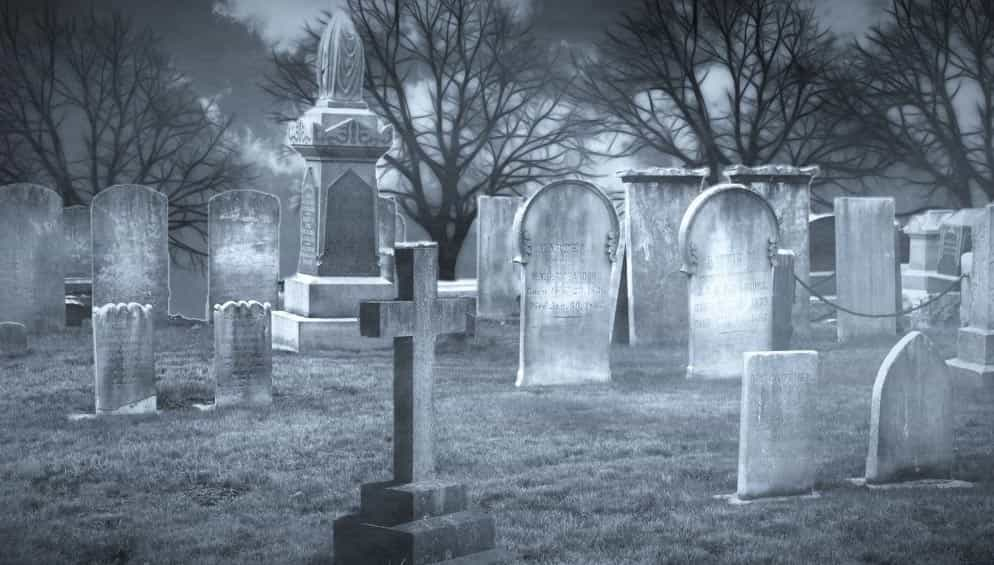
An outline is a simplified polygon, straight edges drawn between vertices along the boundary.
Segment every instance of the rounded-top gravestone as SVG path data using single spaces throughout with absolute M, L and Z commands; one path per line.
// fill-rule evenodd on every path
M 93 269 L 93 305 L 98 306 L 110 303 L 128 303 L 151 304 L 155 320 L 162 323 L 168 319 L 169 290 L 168 222 L 168 200 L 165 195 L 150 188 L 138 185 L 116 185 L 99 192 L 91 202 L 91 218 Z
M 779 228 L 774 210 L 762 196 L 742 185 L 723 184 L 710 187 L 693 200 L 682 219 L 679 234 L 679 245 L 685 273 L 689 275 L 689 347 L 688 378 L 741 378 L 743 352 L 772 350 L 773 324 L 773 266 L 776 256 Z
M 214 306 L 232 301 L 253 301 L 275 304 L 277 300 L 280 263 L 279 248 L 280 204 L 276 196 L 256 190 L 232 190 L 211 197 L 208 207 L 209 227 L 208 293 L 208 321 Z
M 0 187 L 0 313 L 6 320 L 23 323 L 29 333 L 41 333 L 58 330 L 65 327 L 63 236 L 63 201 L 58 193 L 42 186 L 22 183 Z
M 512 231 L 516 247 L 515 261 L 522 265 L 520 357 L 516 386 L 563 384 L 610 380 L 609 356 L 616 301 L 615 289 L 611 284 L 612 266 L 618 260 L 619 222 L 614 206 L 604 193 L 592 184 L 580 181 L 561 181 L 545 186 L 528 199 L 518 210 Z

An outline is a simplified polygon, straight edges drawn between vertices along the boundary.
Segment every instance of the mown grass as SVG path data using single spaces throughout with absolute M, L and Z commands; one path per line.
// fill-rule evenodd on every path
M 977 482 L 974 489 L 869 491 L 850 486 L 844 479 L 862 475 L 867 443 L 870 392 L 876 369 L 892 342 L 841 348 L 823 331 L 802 346 L 822 350 L 822 386 L 811 418 L 817 422 L 821 498 L 734 506 L 711 497 L 735 491 L 739 389 L 737 382 L 686 382 L 681 371 L 685 353 L 677 347 L 654 352 L 618 347 L 613 354 L 614 382 L 605 386 L 517 390 L 513 386 L 517 358 L 514 338 L 441 344 L 437 364 L 439 474 L 469 483 L 473 503 L 496 517 L 499 543 L 528 564 L 785 563 L 993 563 L 994 552 L 994 391 L 958 390 L 956 394 L 956 478 Z M 160 415 L 70 422 L 67 414 L 93 411 L 91 334 L 84 329 L 36 340 L 30 357 L 0 361 L 0 563 L 329 563 L 334 517 L 357 508 L 360 483 L 390 478 L 391 358 L 389 352 L 340 352 L 319 356 L 275 355 L 275 400 L 272 410 L 199 413 L 192 404 L 210 399 L 206 370 L 210 344 L 209 328 L 175 326 L 160 330 Z M 943 350 L 952 357 L 954 333 L 935 335 Z

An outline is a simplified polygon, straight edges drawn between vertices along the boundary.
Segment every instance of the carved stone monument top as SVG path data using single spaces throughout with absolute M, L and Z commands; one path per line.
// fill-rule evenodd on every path
M 359 104 L 364 106 L 362 98 L 362 91 L 365 72 L 365 62 L 362 41 L 348 12 L 340 8 L 334 9 L 320 40 L 318 52 L 317 82 L 319 89 L 319 105 L 326 101 L 332 104 Z

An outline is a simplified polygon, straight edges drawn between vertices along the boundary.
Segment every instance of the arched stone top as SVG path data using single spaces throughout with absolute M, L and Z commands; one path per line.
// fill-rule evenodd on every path
M 62 196 L 57 192 L 45 186 L 33 183 L 14 183 L 0 186 L 0 198 L 6 200 L 10 199 L 10 196 L 3 196 L 3 192 L 9 195 L 17 195 L 25 201 L 36 202 L 44 201 L 50 205 L 56 203 L 60 209 L 63 204 Z
M 567 187 L 574 187 L 591 192 L 602 202 L 609 213 L 611 225 L 611 232 L 607 243 L 606 251 L 611 261 L 615 261 L 620 239 L 620 224 L 617 212 L 612 201 L 600 188 L 590 182 L 579 180 L 562 180 L 545 185 L 532 195 L 520 206 L 515 215 L 512 228 L 512 233 L 514 237 L 514 256 L 513 261 L 517 263 L 526 264 L 528 260 L 527 243 L 524 238 L 523 227 L 529 213 L 535 203 L 551 192 Z
M 95 195 L 91 202 L 91 208 L 93 207 L 104 199 L 109 198 L 114 194 L 140 192 L 144 191 L 152 198 L 166 204 L 168 203 L 168 198 L 165 194 L 145 185 L 133 184 L 118 184 L 106 188 Z
M 348 12 L 339 7 L 334 9 L 321 37 L 318 51 L 317 82 L 319 89 L 318 95 L 319 101 L 327 101 L 333 103 L 349 103 L 353 104 L 362 102 L 365 62 L 362 41 Z
M 682 263 L 681 270 L 688 274 L 692 272 L 694 262 L 690 252 L 689 240 L 691 231 L 700 212 L 711 199 L 731 193 L 740 193 L 750 198 L 762 203 L 762 208 L 767 211 L 775 228 L 775 233 L 779 233 L 779 223 L 775 211 L 767 200 L 760 195 L 741 184 L 726 183 L 712 186 L 697 196 L 688 207 L 682 218 L 678 234 L 678 246 Z

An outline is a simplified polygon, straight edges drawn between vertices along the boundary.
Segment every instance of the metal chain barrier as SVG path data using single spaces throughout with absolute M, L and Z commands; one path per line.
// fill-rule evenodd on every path
M 858 317 L 877 318 L 900 317 L 924 308 L 937 301 L 953 290 L 967 275 L 961 275 L 940 293 L 923 302 L 916 306 L 893 313 L 879 314 L 872 314 L 857 312 L 830 301 L 794 274 L 795 281 L 820 301 L 836 309 Z

